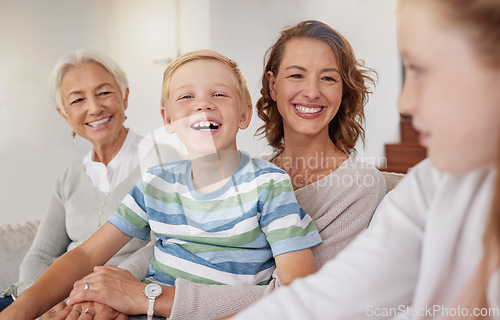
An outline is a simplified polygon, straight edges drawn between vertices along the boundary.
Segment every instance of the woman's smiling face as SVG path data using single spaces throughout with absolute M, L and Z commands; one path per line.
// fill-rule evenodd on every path
M 292 131 L 307 135 L 328 134 L 328 126 L 330 122 L 336 115 L 342 100 L 343 85 L 336 56 L 330 47 L 325 43 L 319 40 L 304 38 L 293 38 L 286 44 L 277 76 L 271 72 L 267 73 L 272 98 L 277 104 L 278 110 L 283 119 L 283 125 L 285 134 Z
M 66 114 L 60 112 L 76 133 L 94 144 L 105 144 L 114 142 L 123 127 L 128 100 L 128 91 L 124 94 L 121 92 L 120 87 L 115 79 L 105 68 L 98 64 L 94 63 L 87 63 L 75 66 L 68 70 L 62 78 L 60 89 L 63 105 Z

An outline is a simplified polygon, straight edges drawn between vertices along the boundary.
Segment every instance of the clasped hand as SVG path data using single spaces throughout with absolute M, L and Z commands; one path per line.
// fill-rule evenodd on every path
M 111 319 L 124 320 L 128 318 L 128 315 L 141 314 L 145 313 L 142 307 L 142 304 L 147 308 L 147 303 L 140 303 L 146 299 L 142 291 L 146 284 L 139 281 L 127 270 L 111 266 L 94 267 L 94 272 L 88 275 L 75 283 L 69 297 L 66 301 L 60 303 L 44 314 L 38 319 L 45 320 L 50 320 L 68 319 L 72 320 L 81 319 L 91 319 L 100 320 Z

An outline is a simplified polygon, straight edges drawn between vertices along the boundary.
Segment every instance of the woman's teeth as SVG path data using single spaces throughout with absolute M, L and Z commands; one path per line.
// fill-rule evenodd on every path
M 302 113 L 317 113 L 321 111 L 322 109 L 322 107 L 318 107 L 314 108 L 302 106 L 303 105 L 294 105 L 295 109 L 299 112 Z
M 198 130 L 204 131 L 208 131 L 215 130 L 219 128 L 220 124 L 214 121 L 201 121 L 199 122 L 198 122 L 193 125 L 193 129 Z
M 88 125 L 92 127 L 96 127 L 104 123 L 109 121 L 110 119 L 110 117 L 106 117 L 108 118 L 103 118 L 103 119 L 92 122 L 89 122 Z

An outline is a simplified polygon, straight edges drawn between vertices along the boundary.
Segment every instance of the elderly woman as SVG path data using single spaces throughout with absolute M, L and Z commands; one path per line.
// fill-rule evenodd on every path
M 269 160 L 286 170 L 290 175 L 298 202 L 310 215 L 315 222 L 323 240 L 322 244 L 312 248 L 318 269 L 331 259 L 356 237 L 358 233 L 367 228 L 373 214 L 386 191 L 385 181 L 381 173 L 374 168 L 358 161 L 353 157 L 354 147 L 359 138 L 364 138 L 364 107 L 368 99 L 369 90 L 366 83 L 371 81 L 368 70 L 358 62 L 350 45 L 344 37 L 327 24 L 317 21 L 304 21 L 295 26 L 285 29 L 275 44 L 269 50 L 262 81 L 261 98 L 257 104 L 259 115 L 266 123 L 261 129 L 276 152 Z M 169 319 L 209 319 L 229 315 L 244 308 L 278 286 L 280 281 L 277 277 L 269 286 L 238 285 L 232 286 L 212 286 L 197 284 L 177 278 L 175 287 L 164 287 L 163 294 L 171 297 L 172 308 Z M 144 303 L 144 293 L 134 293 L 134 284 L 137 280 L 127 271 L 113 267 L 104 267 L 78 282 L 70 296 L 71 304 L 79 311 L 89 309 L 93 314 L 100 312 L 117 315 L 109 310 L 102 310 L 102 304 L 106 304 L 118 311 L 127 310 L 127 301 Z M 153 251 L 147 246 L 127 261 L 127 267 L 147 266 Z M 84 283 L 91 283 L 91 290 L 85 290 Z M 67 307 L 61 314 L 70 312 Z
M 140 176 L 138 146 L 142 138 L 124 127 L 125 114 L 128 104 L 129 87 L 126 75 L 117 63 L 101 53 L 82 50 L 61 58 L 54 68 L 50 77 L 51 92 L 58 112 L 72 128 L 72 136 L 77 135 L 86 139 L 92 144 L 92 150 L 81 160 L 70 165 L 57 180 L 49 201 L 48 207 L 40 225 L 33 243 L 21 265 L 19 282 L 13 285 L 3 294 L 2 303 L 7 304 L 35 282 L 58 257 L 82 243 L 102 225 L 115 210 L 118 204 Z M 117 265 L 146 243 L 137 239 L 132 241 L 110 260 L 108 264 Z

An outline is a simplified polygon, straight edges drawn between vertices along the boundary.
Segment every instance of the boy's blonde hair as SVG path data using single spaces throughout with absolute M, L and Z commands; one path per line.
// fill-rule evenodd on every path
M 218 61 L 226 65 L 232 70 L 236 80 L 236 87 L 240 101 L 240 111 L 243 112 L 247 106 L 252 104 L 250 95 L 246 80 L 238 66 L 234 61 L 215 51 L 206 49 L 208 50 L 201 50 L 189 52 L 182 55 L 169 64 L 166 69 L 163 76 L 163 82 L 161 98 L 161 106 L 166 110 L 168 110 L 167 103 L 169 96 L 170 84 L 173 74 L 183 65 L 189 62 L 199 60 L 213 60 Z

